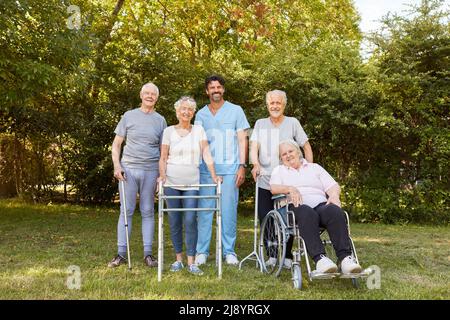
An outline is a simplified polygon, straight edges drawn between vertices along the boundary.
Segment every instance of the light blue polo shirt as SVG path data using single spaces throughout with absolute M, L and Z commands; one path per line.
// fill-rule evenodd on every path
M 201 125 L 205 129 L 212 156 L 214 160 L 216 173 L 221 175 L 228 174 L 235 174 L 238 170 L 240 161 L 239 154 L 237 131 L 249 129 L 250 127 L 243 110 L 240 106 L 239 106 L 226 101 L 214 116 L 206 105 L 198 111 L 195 118 L 195 124 Z M 200 174 L 210 174 L 203 160 L 200 166 Z

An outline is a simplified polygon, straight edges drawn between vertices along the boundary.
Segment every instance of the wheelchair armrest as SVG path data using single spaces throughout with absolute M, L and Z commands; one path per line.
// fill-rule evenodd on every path
M 279 194 L 272 196 L 272 197 L 271 199 L 275 201 L 276 200 L 280 200 L 286 197 L 286 194 Z
M 287 195 L 285 194 L 279 194 L 272 196 L 271 200 L 272 199 L 274 202 L 274 209 L 279 209 L 287 205 L 288 201 L 287 199 Z

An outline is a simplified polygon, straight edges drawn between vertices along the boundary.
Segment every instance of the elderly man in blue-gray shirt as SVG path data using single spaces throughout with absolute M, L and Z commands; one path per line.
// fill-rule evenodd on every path
M 142 88 L 140 93 L 141 103 L 140 107 L 126 112 L 121 119 L 115 130 L 115 136 L 112 146 L 112 158 L 114 166 L 114 177 L 120 180 L 125 180 L 125 195 L 120 193 L 121 205 L 125 196 L 126 204 L 129 235 L 131 234 L 132 218 L 136 205 L 137 194 L 139 193 L 139 205 L 142 218 L 142 230 L 144 253 L 144 263 L 150 267 L 157 267 L 157 262 L 152 253 L 152 244 L 154 233 L 154 194 L 156 187 L 156 181 L 159 174 L 159 163 L 162 134 L 167 125 L 164 117 L 155 111 L 155 105 L 159 96 L 159 89 L 154 83 L 147 83 Z M 127 253 L 125 225 L 122 206 L 117 228 L 118 236 L 118 253 L 107 266 L 116 267 L 127 262 L 126 257 Z M 120 160 L 121 145 L 126 140 L 122 158 Z

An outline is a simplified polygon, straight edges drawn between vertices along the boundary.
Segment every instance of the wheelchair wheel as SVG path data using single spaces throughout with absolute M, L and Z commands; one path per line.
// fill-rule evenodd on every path
M 300 264 L 296 263 L 294 263 L 291 270 L 292 274 L 292 277 L 293 285 L 295 289 L 301 289 L 302 287 L 302 281 L 301 268 Z
M 286 232 L 284 224 L 279 220 L 281 219 L 278 212 L 274 211 L 270 211 L 263 220 L 261 224 L 260 245 L 260 256 L 262 260 L 263 270 L 267 273 L 275 273 L 275 277 L 279 275 L 283 266 L 286 248 Z

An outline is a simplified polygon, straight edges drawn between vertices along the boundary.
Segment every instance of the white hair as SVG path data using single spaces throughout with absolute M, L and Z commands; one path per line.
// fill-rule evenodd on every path
M 145 84 L 144 84 L 141 89 L 140 93 L 141 95 L 145 87 L 152 87 L 154 88 L 156 92 L 158 97 L 159 97 L 159 89 L 154 83 L 150 82 L 149 82 Z
M 193 109 L 195 112 L 196 108 L 196 102 L 192 97 L 186 96 L 182 96 L 179 100 L 175 102 L 174 106 L 176 110 L 178 110 L 182 103 L 185 102 L 187 103 L 189 107 Z
M 290 145 L 291 146 L 295 148 L 298 152 L 300 156 L 300 159 L 304 158 L 303 157 L 303 155 L 299 146 L 297 142 L 291 139 L 287 139 L 282 141 L 279 143 L 279 148 L 284 144 Z M 280 156 L 281 158 L 281 154 L 280 152 Z
M 287 97 L 286 92 L 285 92 L 281 90 L 274 90 L 267 92 L 266 97 L 266 104 L 269 104 L 269 97 L 273 95 L 277 95 L 281 96 L 281 97 L 283 101 L 284 106 L 286 106 L 287 102 Z

